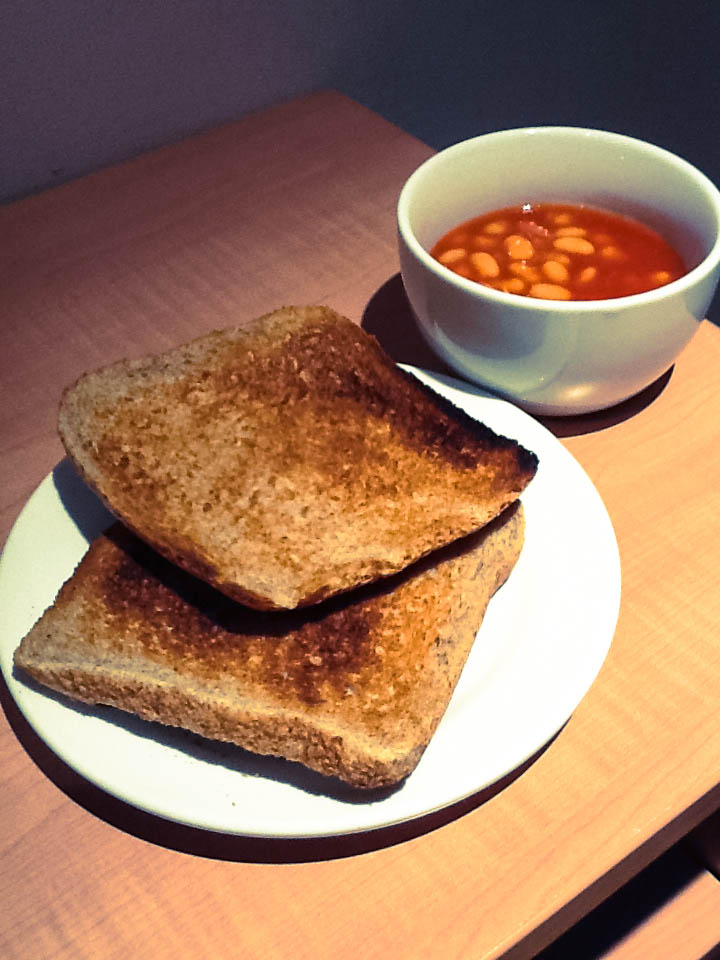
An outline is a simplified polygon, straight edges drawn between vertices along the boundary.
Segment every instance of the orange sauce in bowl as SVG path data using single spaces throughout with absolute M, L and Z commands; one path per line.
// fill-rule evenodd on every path
M 567 300 L 588 300 L 611 299 L 648 291 L 676 280 L 688 271 L 679 255 L 660 234 L 637 220 L 608 211 L 583 205 L 527 203 L 520 206 L 491 211 L 460 224 L 437 241 L 430 251 L 432 256 L 449 269 L 468 279 L 508 293 L 542 299 Z

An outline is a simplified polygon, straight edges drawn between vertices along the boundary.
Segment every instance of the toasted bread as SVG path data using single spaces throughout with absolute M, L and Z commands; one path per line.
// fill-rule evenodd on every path
M 83 702 L 111 705 L 163 724 L 186 728 L 205 737 L 235 743 L 253 752 L 283 757 L 365 789 L 395 784 L 413 771 L 445 711 L 490 599 L 515 565 L 523 540 L 524 523 L 521 504 L 515 504 L 480 531 L 422 560 L 397 575 L 306 610 L 264 613 L 245 608 L 165 560 L 118 523 L 93 543 L 70 580 L 15 652 L 15 665 L 41 683 Z
M 84 479 L 126 525 L 167 558 L 242 603 L 260 609 L 289 609 L 310 604 L 398 571 L 437 548 L 482 527 L 518 497 L 536 471 L 536 456 L 466 416 L 398 368 L 364 330 L 325 307 L 286 308 L 261 318 L 248 327 L 215 332 L 162 355 L 135 361 L 124 361 L 85 376 L 63 394 L 58 427 L 67 452 Z

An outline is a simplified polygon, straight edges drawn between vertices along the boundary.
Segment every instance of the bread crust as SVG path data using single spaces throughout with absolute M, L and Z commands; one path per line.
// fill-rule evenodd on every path
M 96 540 L 53 604 L 21 643 L 15 654 L 15 666 L 40 682 L 79 701 L 109 705 L 167 725 L 183 727 L 206 737 L 234 743 L 254 752 L 284 757 L 363 789 L 393 785 L 413 771 L 445 711 L 492 595 L 509 575 L 522 548 L 524 521 L 521 504 L 514 504 L 481 531 L 459 541 L 381 583 L 367 586 L 309 609 L 283 613 L 258 612 L 242 606 L 168 562 L 119 524 Z
M 123 523 L 172 561 L 241 603 L 260 609 L 290 609 L 315 603 L 368 582 L 391 575 L 439 547 L 482 527 L 519 496 L 536 471 L 537 459 L 516 442 L 498 436 L 402 372 L 363 329 L 325 307 L 285 307 L 243 327 L 210 334 L 160 356 L 122 362 L 87 375 L 63 393 L 58 426 L 65 449 L 81 475 Z

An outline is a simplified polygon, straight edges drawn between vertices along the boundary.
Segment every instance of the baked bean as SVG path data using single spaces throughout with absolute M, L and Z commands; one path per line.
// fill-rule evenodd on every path
M 523 261 L 515 261 L 509 263 L 508 270 L 515 275 L 530 283 L 538 282 L 541 277 L 539 270 Z
M 530 260 L 534 255 L 534 249 L 532 244 L 526 237 L 515 234 L 510 234 L 505 240 L 505 247 L 509 256 L 513 259 L 520 260 Z
M 595 253 L 595 248 L 593 244 L 585 238 L 573 236 L 561 236 L 553 241 L 553 246 L 557 249 L 575 254 L 588 255 Z
M 542 273 L 552 282 L 561 284 L 568 281 L 569 273 L 565 265 L 557 260 L 551 259 L 542 264 Z
M 587 231 L 585 228 L 573 226 L 568 226 L 566 227 L 561 227 L 555 231 L 555 235 L 559 237 L 565 237 L 570 236 L 579 237 L 583 237 L 587 235 Z
M 683 275 L 687 271 L 680 257 L 659 234 L 639 222 L 614 213 L 580 205 L 527 203 L 517 207 L 492 211 L 464 222 L 443 236 L 432 248 L 431 254 L 449 269 L 467 278 L 509 294 L 556 300 L 589 300 L 619 297 L 656 288 Z
M 549 283 L 537 283 L 530 287 L 529 295 L 536 298 L 558 300 L 569 300 L 571 296 L 570 290 L 560 285 Z
M 470 255 L 470 259 L 473 265 L 477 270 L 481 277 L 488 279 L 498 277 L 500 270 L 497 260 L 490 254 L 486 252 L 477 252 Z
M 467 255 L 465 248 L 452 248 L 443 252 L 438 258 L 439 261 L 445 265 L 448 265 L 456 263 L 465 259 Z
M 496 237 L 485 235 L 477 235 L 472 238 L 472 245 L 477 248 L 486 250 L 495 248 L 498 244 L 498 240 Z

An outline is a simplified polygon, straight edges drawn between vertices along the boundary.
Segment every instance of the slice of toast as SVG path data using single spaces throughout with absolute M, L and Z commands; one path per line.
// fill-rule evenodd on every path
M 438 547 L 481 527 L 517 498 L 535 473 L 538 459 L 515 442 L 498 436 L 446 402 L 399 369 L 364 330 L 325 307 L 288 307 L 256 320 L 250 327 L 212 333 L 160 356 L 118 363 L 83 377 L 63 394 L 59 417 L 60 436 L 78 471 L 121 521 L 166 557 L 238 601 L 259 609 L 289 609 L 313 603 L 397 571 Z
M 365 789 L 395 784 L 413 771 L 445 711 L 493 592 L 507 579 L 521 550 L 524 530 L 522 507 L 518 502 L 480 531 L 422 560 L 397 575 L 299 612 L 260 612 L 244 607 L 163 559 L 118 523 L 95 541 L 54 602 L 22 642 L 15 654 L 15 665 L 41 683 L 83 702 L 111 705 L 163 724 L 185 728 L 208 738 L 233 742 L 253 752 L 283 757 Z

